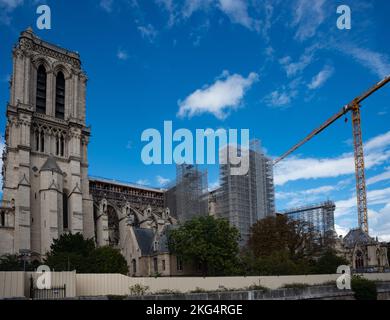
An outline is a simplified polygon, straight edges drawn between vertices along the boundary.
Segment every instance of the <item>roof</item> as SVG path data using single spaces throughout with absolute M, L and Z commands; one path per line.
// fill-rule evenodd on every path
M 158 253 L 169 253 L 168 239 L 168 235 L 170 231 L 178 228 L 178 226 L 172 225 L 167 225 L 165 227 L 160 235 L 160 238 L 158 242 Z
M 141 251 L 142 256 L 149 255 L 153 252 L 153 246 L 152 246 L 154 238 L 154 233 L 152 229 L 140 228 L 134 228 L 134 232 L 139 246 Z
M 60 174 L 62 174 L 62 172 L 53 156 L 51 155 L 50 155 L 44 164 L 41 168 L 40 172 L 45 171 L 49 171 L 56 172 Z
M 80 63 L 80 57 L 78 52 L 69 50 L 55 44 L 51 43 L 48 42 L 41 39 L 34 33 L 32 28 L 30 27 L 25 30 L 25 31 L 21 32 L 20 38 L 26 38 L 31 39 L 34 43 L 47 48 L 61 53 L 69 56 L 79 61 Z
M 128 187 L 150 191 L 162 193 L 167 190 L 164 189 L 154 188 L 145 186 L 138 184 L 133 183 L 123 182 L 117 180 L 104 178 L 100 177 L 89 176 L 89 181 L 96 182 L 106 183 L 121 186 Z
M 139 246 L 141 251 L 142 256 L 151 255 L 155 253 L 169 253 L 168 242 L 168 237 L 169 231 L 177 228 L 179 226 L 171 225 L 167 225 L 159 235 L 155 233 L 153 229 L 139 228 L 134 228 L 134 232 Z M 154 242 L 158 240 L 158 246 L 157 251 L 154 251 Z
M 356 244 L 360 245 L 375 244 L 375 240 L 369 236 L 369 235 L 359 228 L 358 229 L 354 229 L 350 230 L 348 234 L 345 236 L 343 240 L 345 245 L 350 248 L 353 248 Z

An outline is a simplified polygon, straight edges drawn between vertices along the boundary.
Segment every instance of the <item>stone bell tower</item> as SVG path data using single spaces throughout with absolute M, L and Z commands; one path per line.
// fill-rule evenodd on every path
M 79 54 L 56 46 L 39 39 L 30 28 L 21 33 L 18 43 L 13 50 L 13 71 L 11 85 L 10 99 L 6 112 L 7 120 L 5 137 L 6 147 L 3 157 L 3 207 L 9 207 L 7 211 L 7 223 L 0 227 L 0 254 L 26 252 L 39 259 L 47 253 L 53 240 L 65 232 L 82 233 L 89 238 L 94 236 L 93 210 L 92 199 L 89 193 L 87 147 L 91 130 L 86 126 L 86 76 L 82 69 Z

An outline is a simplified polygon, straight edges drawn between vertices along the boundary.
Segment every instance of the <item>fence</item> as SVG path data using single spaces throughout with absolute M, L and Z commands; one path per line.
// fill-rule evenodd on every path
M 77 274 L 75 272 L 52 272 L 52 285 L 54 289 L 52 293 L 38 292 L 34 292 L 35 297 L 43 298 L 45 294 L 53 296 L 46 296 L 46 298 L 53 299 L 61 295 L 67 298 L 87 296 L 122 295 L 130 295 L 130 286 L 140 285 L 149 287 L 148 293 L 154 293 L 166 290 L 185 292 L 193 291 L 199 288 L 209 291 L 214 291 L 222 288 L 231 289 L 242 289 L 254 285 L 258 285 L 272 289 L 277 289 L 289 284 L 295 284 L 318 285 L 337 280 L 338 275 L 279 276 L 259 277 L 215 277 L 205 278 L 195 277 L 191 278 L 187 277 L 163 278 L 133 278 L 118 274 Z M 30 278 L 32 274 L 35 282 L 39 274 L 27 272 L 0 272 L 0 298 L 13 298 L 30 297 Z M 363 275 L 369 280 L 382 281 L 390 281 L 390 273 L 372 273 Z
M 53 287 L 49 289 L 40 289 L 33 287 L 30 288 L 31 293 L 29 297 L 35 300 L 56 300 L 66 298 L 66 285 L 64 285 L 60 287 Z

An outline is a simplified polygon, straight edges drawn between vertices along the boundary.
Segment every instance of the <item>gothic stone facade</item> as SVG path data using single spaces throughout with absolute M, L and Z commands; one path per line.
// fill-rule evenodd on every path
M 90 133 L 85 120 L 85 94 L 87 77 L 81 68 L 80 58 L 77 53 L 65 50 L 41 40 L 33 34 L 33 30 L 29 29 L 21 33 L 20 39 L 13 51 L 13 72 L 10 91 L 10 100 L 6 110 L 7 120 L 5 137 L 6 141 L 6 148 L 3 158 L 3 206 L 13 209 L 7 211 L 7 217 L 0 229 L 0 253 L 14 253 L 27 252 L 39 258 L 46 254 L 53 240 L 59 237 L 63 232 L 82 233 L 87 237 L 94 236 L 93 210 L 92 199 L 89 193 L 87 169 L 88 169 L 87 148 Z
M 349 261 L 353 269 L 357 272 L 381 272 L 390 270 L 389 267 L 389 262 L 387 254 L 387 244 L 379 242 L 378 240 L 371 237 L 359 228 L 350 230 L 348 234 L 343 239 L 339 239 L 336 243 L 336 249 L 340 256 L 344 257 L 348 261 Z
M 150 188 L 101 178 L 89 177 L 90 192 L 94 201 L 95 238 L 97 245 L 104 246 L 108 245 L 119 249 L 129 265 L 129 276 L 172 276 L 193 275 L 199 273 L 200 269 L 194 268 L 193 264 L 185 263 L 169 252 L 167 235 L 169 231 L 176 228 L 178 224 L 176 219 L 170 214 L 170 210 L 166 206 L 164 198 L 165 190 Z
M 91 130 L 86 125 L 86 76 L 82 69 L 79 55 L 43 41 L 34 35 L 30 28 L 21 33 L 20 39 L 13 51 L 13 74 L 11 84 L 10 102 L 7 107 L 6 148 L 3 157 L 3 200 L 0 206 L 0 254 L 28 254 L 32 260 L 41 260 L 50 249 L 52 242 L 64 233 L 82 233 L 85 238 L 94 238 L 98 246 L 111 246 L 119 249 L 128 262 L 130 275 L 137 276 L 161 275 L 166 276 L 194 273 L 192 268 L 169 253 L 166 233 L 178 223 L 164 207 L 164 191 L 88 177 L 87 147 Z

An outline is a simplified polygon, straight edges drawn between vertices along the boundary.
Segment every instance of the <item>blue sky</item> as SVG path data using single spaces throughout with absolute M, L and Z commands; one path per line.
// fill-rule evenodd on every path
M 5 108 L 9 97 L 8 82 L 12 69 L 11 50 L 21 31 L 31 25 L 41 38 L 80 53 L 84 69 L 89 77 L 87 93 L 87 121 L 92 127 L 92 137 L 89 148 L 90 174 L 159 187 L 175 179 L 174 166 L 145 166 L 141 161 L 141 133 L 148 128 L 163 129 L 163 120 L 172 120 L 174 129 L 187 128 L 193 131 L 198 128 L 250 128 L 252 138 L 259 138 L 269 157 L 279 156 L 351 100 L 390 72 L 390 52 L 388 20 L 390 5 L 388 0 L 359 1 L 305 0 L 280 1 L 228 0 L 92 0 L 78 1 L 0 0 L 0 128 L 5 128 Z M 282 209 L 332 199 L 337 203 L 336 222 L 338 231 L 343 234 L 348 228 L 357 226 L 351 119 L 347 122 L 340 120 L 275 168 L 277 208 Z M 366 155 L 371 234 L 390 242 L 390 85 L 370 98 L 362 108 L 362 124 Z M 52 30 L 36 30 L 36 7 L 48 3 L 52 12 Z M 336 25 L 337 18 L 336 7 L 342 4 L 349 5 L 352 11 L 352 30 L 339 30 Z M 209 185 L 214 186 L 218 181 L 218 166 L 208 166 Z

